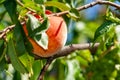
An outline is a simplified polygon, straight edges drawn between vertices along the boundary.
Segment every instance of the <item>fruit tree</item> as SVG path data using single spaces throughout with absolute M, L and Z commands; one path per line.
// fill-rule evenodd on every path
M 120 80 L 120 22 L 120 0 L 0 0 L 0 80 Z

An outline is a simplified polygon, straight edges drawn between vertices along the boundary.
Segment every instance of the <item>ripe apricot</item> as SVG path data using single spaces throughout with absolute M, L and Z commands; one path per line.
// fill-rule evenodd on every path
M 54 55 L 55 54 L 65 45 L 67 37 L 67 27 L 65 22 L 62 17 L 54 16 L 49 16 L 48 18 L 50 25 L 46 32 L 46 33 L 48 36 L 48 49 L 47 50 L 43 49 L 40 45 L 36 43 L 34 39 L 33 39 L 28 36 L 28 32 L 26 28 L 26 25 L 23 26 L 24 31 L 26 35 L 28 38 L 28 39 L 31 43 L 33 47 L 33 50 L 32 50 L 34 54 L 35 54 L 42 57 L 49 57 Z M 37 16 L 36 18 L 38 18 Z M 50 12 L 49 13 L 50 15 Z

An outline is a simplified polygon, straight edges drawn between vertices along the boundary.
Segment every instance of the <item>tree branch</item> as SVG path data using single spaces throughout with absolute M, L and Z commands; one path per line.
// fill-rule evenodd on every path
M 65 46 L 58 52 L 54 55 L 51 57 L 54 59 L 59 57 L 63 57 L 68 55 L 75 51 L 76 50 L 83 50 L 87 49 L 92 50 L 97 49 L 100 44 L 101 43 L 94 43 L 94 46 L 93 43 L 83 43 L 81 44 L 73 44 Z M 44 57 L 42 57 L 35 55 L 35 57 L 36 61 L 38 59 L 42 59 L 43 58 L 44 60 Z M 45 58 L 47 59 L 51 58 L 49 57 Z
M 37 80 L 43 80 L 44 75 L 47 70 L 49 66 L 52 62 L 52 61 L 55 59 L 51 57 L 49 58 L 48 58 L 46 63 L 43 67 L 41 71 Z
M 74 44 L 63 47 L 63 49 L 62 49 L 55 55 L 51 57 L 47 58 L 47 62 L 46 63 L 43 67 L 39 75 L 38 80 L 43 80 L 44 75 L 47 70 L 49 66 L 52 62 L 53 60 L 59 57 L 61 57 L 66 56 L 70 54 L 76 50 L 80 50 L 91 49 L 96 49 L 99 45 L 99 43 L 95 43 L 93 47 L 92 45 L 94 44 L 90 43 L 86 43 L 82 44 Z M 40 59 L 38 56 L 36 59 Z
M 96 1 L 90 3 L 77 8 L 75 8 L 79 11 L 92 7 L 98 4 L 101 5 L 108 5 L 118 8 L 116 9 L 120 9 L 120 5 L 117 4 L 109 1 L 96 0 Z M 49 16 L 61 16 L 69 13 L 69 11 L 62 11 L 64 12 L 54 13 Z M 24 4 L 23 4 L 18 0 L 15 1 L 21 6 L 24 7 Z M 30 8 L 26 7 L 25 8 L 31 11 L 35 12 L 36 11 Z
M 117 4 L 112 2 L 108 1 L 96 0 L 98 1 L 92 2 L 90 3 L 77 8 L 75 8 L 79 11 L 92 7 L 98 4 L 101 5 L 108 5 L 118 8 L 116 9 L 120 9 L 120 5 Z M 52 16 L 61 16 L 69 13 L 69 11 L 65 11 L 61 12 L 52 14 Z
M 90 49 L 95 49 L 101 44 L 99 43 L 95 43 L 93 47 L 92 45 L 94 44 L 92 43 L 85 43 L 81 44 L 73 44 L 63 47 L 64 48 L 60 50 L 57 54 L 52 57 L 55 58 L 66 56 L 70 54 L 70 53 L 75 51 L 76 50 L 83 50 L 87 49 L 92 50 Z
M 20 6 L 24 7 L 28 10 L 35 12 L 36 12 L 36 11 L 30 8 L 24 6 L 24 4 L 22 4 L 20 0 L 16 0 L 16 1 Z
M 0 31 L 0 39 L 5 38 L 6 34 L 12 30 L 15 26 L 16 25 L 13 25 L 6 27 L 4 30 Z

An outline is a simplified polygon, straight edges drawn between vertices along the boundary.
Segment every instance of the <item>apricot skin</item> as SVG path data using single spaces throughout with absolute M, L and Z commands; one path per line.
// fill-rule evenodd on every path
M 31 43 L 33 47 L 33 50 L 32 50 L 34 54 L 35 54 L 41 57 L 49 57 L 55 55 L 60 49 L 61 51 L 61 48 L 65 45 L 67 37 L 67 27 L 65 22 L 62 17 L 53 16 L 49 16 L 51 17 L 48 17 L 50 24 L 49 28 L 48 29 L 46 32 L 48 36 L 48 49 L 46 50 L 44 49 L 39 45 L 34 41 L 36 40 L 34 40 L 28 36 L 28 31 L 27 33 L 26 25 L 24 26 L 23 27 L 25 33 L 28 38 L 28 39 Z

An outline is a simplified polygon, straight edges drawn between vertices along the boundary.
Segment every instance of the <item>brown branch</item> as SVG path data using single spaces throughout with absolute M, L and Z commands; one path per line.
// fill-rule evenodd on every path
M 52 62 L 54 59 L 55 58 L 51 57 L 49 58 L 48 58 L 46 63 L 43 67 L 39 75 L 38 80 L 43 80 L 44 75 L 47 70 L 49 66 Z
M 13 25 L 9 26 L 2 31 L 0 31 L 0 39 L 5 38 L 6 34 L 12 30 L 15 26 L 16 25 Z
M 101 5 L 108 5 L 118 8 L 116 9 L 120 9 L 120 5 L 117 4 L 109 1 L 96 0 L 96 1 L 90 3 L 77 8 L 75 8 L 79 11 L 92 7 L 98 4 Z M 61 16 L 69 13 L 69 11 L 64 11 L 62 12 L 56 13 L 49 15 L 52 16 Z M 15 1 L 21 6 L 24 7 L 24 4 L 23 4 L 18 0 Z M 30 8 L 26 7 L 25 8 L 31 11 L 35 12 L 36 11 Z
M 92 45 L 94 44 L 92 43 L 85 43 L 81 44 L 74 44 L 63 47 L 64 48 L 60 50 L 57 54 L 52 57 L 55 58 L 66 56 L 70 54 L 72 54 L 70 53 L 76 51 L 74 50 L 79 50 L 92 49 L 96 49 L 100 44 L 99 43 L 95 43 L 93 47 Z
M 56 53 L 57 54 L 51 57 L 54 59 L 59 57 L 63 57 L 66 56 L 70 54 L 76 50 L 83 50 L 87 49 L 92 50 L 97 49 L 100 44 L 101 43 L 95 43 L 93 47 L 92 45 L 94 44 L 92 43 L 83 43 L 81 44 L 73 44 L 66 46 L 63 47 L 60 51 Z M 44 59 L 44 57 L 40 57 L 36 55 L 35 54 L 35 58 L 36 60 L 40 59 Z M 45 58 L 48 59 L 50 57 Z
M 91 49 L 96 49 L 99 45 L 99 43 L 95 43 L 93 47 L 91 46 L 94 44 L 90 43 L 86 43 L 82 44 L 74 44 L 63 47 L 63 49 L 62 49 L 55 55 L 51 57 L 47 58 L 47 62 L 46 63 L 43 67 L 39 75 L 38 80 L 43 80 L 44 75 L 47 70 L 49 66 L 52 62 L 53 60 L 59 57 L 61 57 L 66 56 L 70 54 L 76 50 L 80 50 Z M 37 59 L 40 59 L 38 56 Z
M 120 5 L 117 4 L 112 2 L 108 1 L 96 0 L 98 1 L 92 2 L 90 3 L 77 8 L 75 8 L 79 11 L 92 7 L 98 4 L 101 5 L 108 5 L 118 8 L 116 9 L 120 9 Z M 65 11 L 61 12 L 52 14 L 52 16 L 61 16 L 69 13 L 69 11 Z
M 35 12 L 36 12 L 36 11 L 30 8 L 24 6 L 24 4 L 22 4 L 20 0 L 16 0 L 16 1 L 20 6 L 24 7 L 28 10 Z

